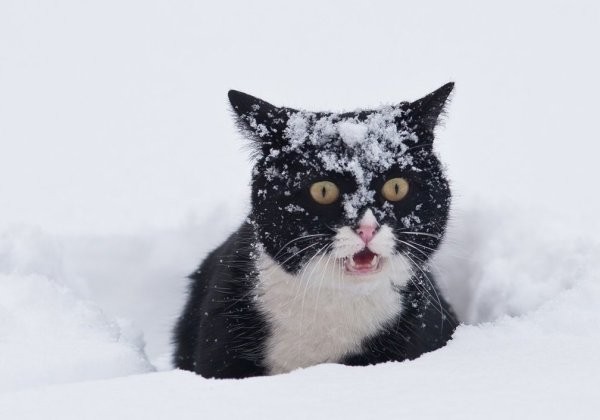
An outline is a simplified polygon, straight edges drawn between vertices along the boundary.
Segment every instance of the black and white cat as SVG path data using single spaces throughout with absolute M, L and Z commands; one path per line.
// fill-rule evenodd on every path
M 219 247 L 210 254 L 192 276 L 188 302 L 176 326 L 174 366 L 209 377 L 236 378 L 281 373 L 325 362 L 362 365 L 411 359 L 445 345 L 457 325 L 451 309 L 441 295 L 426 265 L 440 244 L 447 224 L 451 193 L 441 165 L 433 150 L 434 130 L 454 85 L 449 83 L 415 102 L 345 113 L 311 112 L 276 106 L 236 90 L 228 93 L 239 127 L 254 145 L 255 163 L 252 175 L 252 210 L 245 223 Z

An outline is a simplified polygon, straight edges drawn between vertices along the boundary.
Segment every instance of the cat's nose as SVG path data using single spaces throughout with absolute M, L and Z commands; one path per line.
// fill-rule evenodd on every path
M 376 226 L 362 226 L 362 225 L 357 229 L 357 233 L 363 241 L 367 244 L 371 241 L 375 234 L 375 232 L 377 228 Z
M 359 222 L 356 232 L 366 245 L 372 240 L 375 235 L 378 228 L 378 223 L 374 215 L 370 209 L 368 209 L 363 216 Z

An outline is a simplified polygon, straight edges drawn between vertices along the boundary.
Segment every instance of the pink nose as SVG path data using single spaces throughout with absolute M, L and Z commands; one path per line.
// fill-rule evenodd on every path
M 357 233 L 363 241 L 367 244 L 371 241 L 375 234 L 376 228 L 376 226 L 370 225 L 360 225 L 357 230 Z

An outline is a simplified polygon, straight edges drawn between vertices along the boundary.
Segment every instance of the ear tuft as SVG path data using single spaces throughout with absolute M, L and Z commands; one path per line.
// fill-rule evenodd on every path
M 410 107 L 421 124 L 429 131 L 433 131 L 438 122 L 440 116 L 444 111 L 454 87 L 454 82 L 449 82 L 426 96 L 410 104 Z
M 233 90 L 229 90 L 228 96 L 232 109 L 236 115 L 236 123 L 241 132 L 253 142 L 253 148 L 257 153 L 268 154 L 270 150 L 281 146 L 283 135 L 287 122 L 290 109 L 281 107 L 277 107 L 267 102 L 255 97 L 239 91 Z

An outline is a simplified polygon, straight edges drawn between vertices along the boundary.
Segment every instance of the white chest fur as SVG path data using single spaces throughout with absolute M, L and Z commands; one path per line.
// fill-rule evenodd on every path
M 401 296 L 394 289 L 393 285 L 404 285 L 409 279 L 408 271 L 395 267 L 405 267 L 402 261 L 388 261 L 378 274 L 360 277 L 345 275 L 339 262 L 332 258 L 324 257 L 311 263 L 297 275 L 287 273 L 269 257 L 263 254 L 259 260 L 259 307 L 268 319 L 270 333 L 267 343 L 266 361 L 271 374 L 288 372 L 294 369 L 326 362 L 336 362 L 346 355 L 359 351 L 363 340 L 377 333 L 385 323 L 393 319 L 402 309 Z

